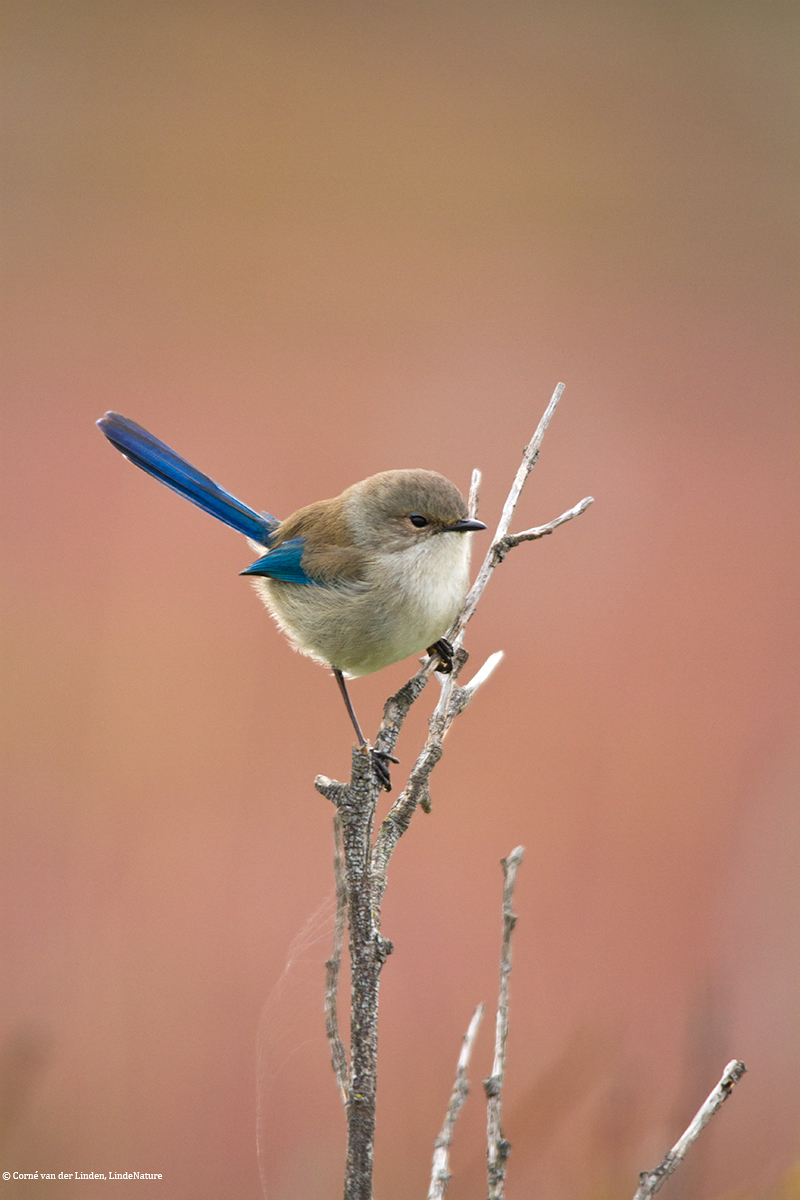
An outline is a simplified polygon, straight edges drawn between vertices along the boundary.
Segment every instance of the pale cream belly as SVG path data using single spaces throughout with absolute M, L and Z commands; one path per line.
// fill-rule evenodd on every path
M 277 623 L 297 650 L 352 677 L 368 674 L 415 654 L 421 654 L 447 631 L 462 605 L 468 582 L 468 548 L 464 535 L 453 535 L 453 553 L 437 555 L 438 570 L 432 574 L 430 560 L 421 555 L 407 562 L 397 585 L 388 587 L 364 582 L 333 587 L 293 584 L 261 577 L 254 579 L 254 585 Z M 379 572 L 381 584 L 387 575 Z

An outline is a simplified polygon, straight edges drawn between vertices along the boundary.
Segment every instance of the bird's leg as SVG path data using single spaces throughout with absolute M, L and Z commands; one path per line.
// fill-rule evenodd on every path
M 396 764 L 400 761 L 385 751 L 372 749 L 371 753 L 374 772 L 381 785 L 387 792 L 391 791 L 390 771 L 388 761 Z M 345 703 L 347 711 L 357 736 L 359 747 L 363 749 L 367 747 L 367 742 L 361 730 L 346 687 L 344 676 L 338 668 L 332 667 L 333 673 Z
M 453 645 L 445 638 L 440 638 L 427 649 L 427 655 L 438 657 L 440 665 L 434 669 L 443 674 L 452 674 L 454 650 Z

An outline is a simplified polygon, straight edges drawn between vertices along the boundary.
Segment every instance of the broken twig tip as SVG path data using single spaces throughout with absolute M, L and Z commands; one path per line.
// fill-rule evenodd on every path
M 490 656 L 469 682 L 465 685 L 463 690 L 471 696 L 484 683 L 485 683 L 503 659 L 504 655 L 504 651 L 497 651 Z

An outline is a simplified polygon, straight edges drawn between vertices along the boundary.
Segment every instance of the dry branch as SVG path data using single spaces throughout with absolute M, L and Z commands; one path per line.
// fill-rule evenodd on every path
M 718 1111 L 746 1070 L 744 1063 L 733 1059 L 727 1066 L 717 1086 L 709 1095 L 682 1136 L 665 1157 L 661 1164 L 652 1171 L 640 1173 L 639 1185 L 633 1200 L 648 1200 L 657 1193 L 665 1181 L 683 1160 L 685 1154 L 714 1114 Z
M 512 962 L 512 934 L 517 919 L 513 909 L 513 896 L 517 871 L 524 855 L 524 848 L 519 846 L 505 859 L 501 860 L 504 876 L 502 913 L 503 917 L 503 935 L 500 971 L 500 985 L 496 1024 L 495 1052 L 492 1073 L 483 1083 L 487 1099 L 487 1156 L 488 1200 L 503 1200 L 506 1164 L 511 1145 L 502 1135 L 501 1125 L 502 1105 L 502 1090 L 505 1072 L 505 1057 L 509 1023 L 509 984 Z
M 335 950 L 329 963 L 326 1008 L 329 1041 L 338 1084 L 346 1090 L 348 1137 L 345 1200 L 371 1200 L 372 1163 L 377 1079 L 377 1008 L 380 971 L 392 945 L 381 935 L 381 908 L 390 858 L 418 806 L 430 811 L 429 777 L 442 754 L 442 742 L 451 725 L 499 663 L 502 655 L 493 654 L 465 687 L 457 682 L 468 656 L 461 647 L 464 630 L 492 573 L 513 546 L 544 535 L 589 507 L 590 497 L 546 526 L 517 535 L 507 534 L 522 488 L 537 459 L 543 437 L 565 385 L 559 384 L 524 454 L 506 503 L 493 541 L 461 611 L 448 635 L 455 648 L 453 672 L 440 680 L 442 691 L 429 722 L 429 734 L 404 788 L 383 821 L 373 846 L 372 833 L 380 786 L 373 773 L 370 748 L 353 749 L 351 779 L 346 785 L 319 775 L 314 786 L 336 806 L 342 829 L 351 969 L 350 1070 L 344 1083 L 346 1057 L 336 1029 L 334 996 L 338 973 Z M 436 667 L 437 659 L 427 658 L 417 673 L 386 703 L 383 720 L 375 743 L 376 749 L 391 756 L 406 716 Z M 469 514 L 476 516 L 481 473 L 472 475 L 469 499 Z
M 485 1004 L 479 1004 L 474 1013 L 467 1031 L 463 1038 L 453 1090 L 442 1129 L 434 1144 L 434 1152 L 431 1179 L 427 1200 L 442 1200 L 450 1178 L 449 1163 L 449 1153 L 455 1122 L 468 1093 L 467 1071 L 475 1038 L 485 1010 Z

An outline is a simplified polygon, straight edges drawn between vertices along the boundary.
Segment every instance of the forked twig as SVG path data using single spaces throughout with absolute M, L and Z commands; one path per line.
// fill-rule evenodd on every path
M 682 1136 L 665 1157 L 661 1164 L 652 1171 L 642 1172 L 634 1200 L 648 1200 L 657 1193 L 665 1181 L 683 1160 L 687 1151 L 714 1114 L 718 1111 L 746 1070 L 745 1063 L 733 1059 L 726 1067 L 720 1081 L 707 1098 Z
M 431 1179 L 427 1200 L 442 1200 L 451 1176 L 449 1169 L 449 1153 L 455 1123 L 469 1090 L 467 1078 L 467 1071 L 475 1038 L 485 1011 L 485 1005 L 481 1003 L 477 1007 L 462 1042 L 453 1090 L 442 1129 L 435 1142 Z
M 524 847 L 518 845 L 506 859 L 501 860 L 504 876 L 503 901 L 503 935 L 500 970 L 500 987 L 496 1023 L 495 1052 L 492 1073 L 483 1083 L 487 1099 L 487 1154 L 488 1200 L 503 1200 L 506 1163 L 512 1145 L 501 1135 L 502 1096 L 505 1070 L 506 1045 L 509 1023 L 509 984 L 512 962 L 512 934 L 517 918 L 513 910 L 513 896 L 517 870 L 524 855 Z
M 529 540 L 525 534 L 508 536 L 508 530 L 524 485 L 538 458 L 544 435 L 565 388 L 563 383 L 559 382 L 531 440 L 523 452 L 523 457 L 505 504 L 491 545 L 463 607 L 453 627 L 450 639 L 454 644 L 460 645 L 466 625 L 471 618 L 493 571 L 504 558 L 507 551 L 524 540 Z M 547 526 L 541 526 L 542 533 L 532 530 L 526 532 L 540 536 L 586 510 L 593 501 L 593 497 L 586 497 L 576 506 Z
M 341 819 L 350 943 L 351 979 L 350 1067 L 348 1072 L 335 1028 L 335 1009 L 330 993 L 339 975 L 335 952 L 329 965 L 327 1006 L 329 1039 L 338 1086 L 346 1092 L 348 1143 L 345 1190 L 346 1200 L 371 1200 L 377 1061 L 377 1001 L 380 972 L 392 946 L 381 934 L 381 907 L 391 855 L 418 806 L 430 811 L 429 777 L 442 753 L 442 742 L 450 726 L 503 657 L 493 654 L 465 687 L 457 682 L 467 657 L 461 646 L 464 630 L 494 569 L 514 545 L 544 535 L 589 507 L 591 497 L 546 526 L 509 537 L 508 530 L 522 487 L 537 459 L 543 437 L 565 385 L 559 383 L 524 455 L 502 513 L 495 537 L 474 584 L 448 636 L 455 648 L 453 672 L 444 678 L 440 698 L 430 719 L 428 736 L 405 787 L 385 817 L 373 845 L 373 825 L 380 788 L 372 770 L 372 757 L 368 746 L 353 749 L 351 778 L 347 785 L 318 775 L 315 788 L 333 802 Z M 384 716 L 375 744 L 378 751 L 392 755 L 405 718 L 439 661 L 429 656 L 420 669 L 385 705 Z M 476 515 L 481 474 L 474 471 L 469 496 L 469 514 Z M 503 1146 L 498 1127 L 497 1155 Z

